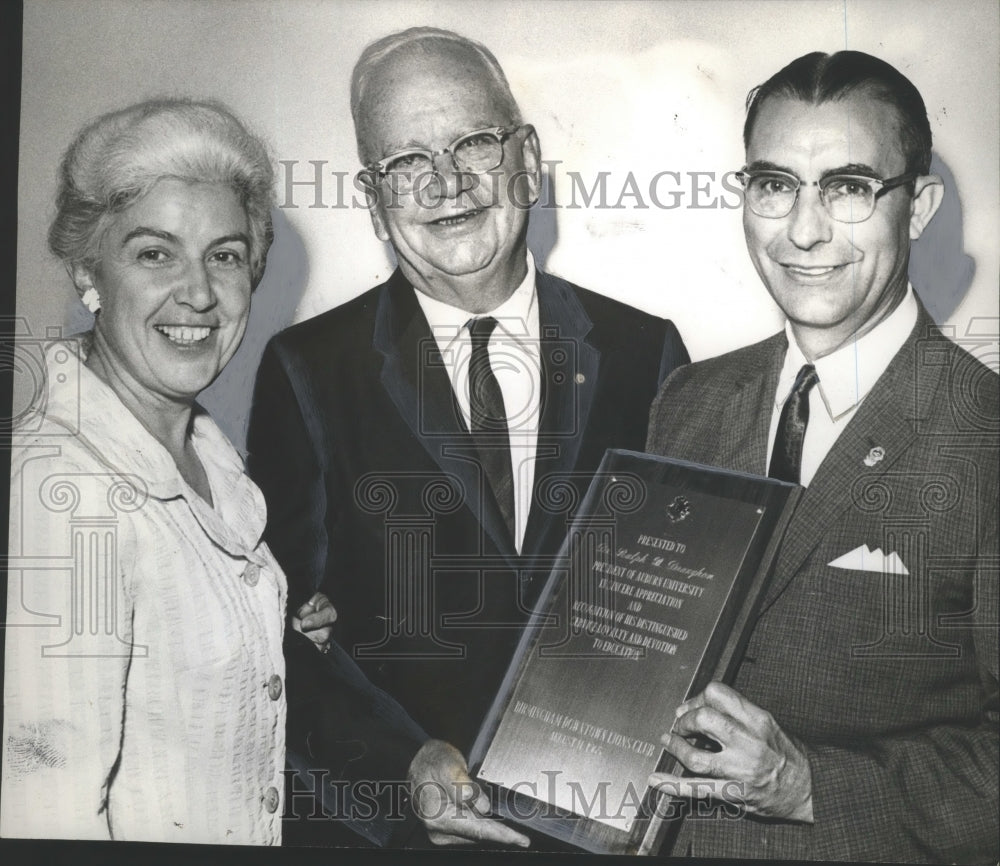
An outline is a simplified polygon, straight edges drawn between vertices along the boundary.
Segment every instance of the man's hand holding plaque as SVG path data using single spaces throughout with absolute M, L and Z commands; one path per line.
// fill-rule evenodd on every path
M 778 726 L 771 714 L 747 700 L 733 689 L 719 682 L 712 682 L 699 694 L 678 706 L 673 729 L 662 737 L 663 745 L 693 776 L 659 773 L 650 774 L 649 784 L 674 797 L 696 799 L 740 796 L 739 805 L 748 812 L 766 817 L 812 823 L 813 817 L 810 767 L 804 750 Z M 690 742 L 707 736 L 720 747 L 717 751 L 701 748 Z
M 490 799 L 481 787 L 470 778 L 465 760 L 459 751 L 448 743 L 431 739 L 423 745 L 411 763 L 409 773 L 414 811 L 423 822 L 430 841 L 438 845 L 457 845 L 490 842 L 513 846 L 528 847 L 529 838 L 496 820 L 490 818 Z

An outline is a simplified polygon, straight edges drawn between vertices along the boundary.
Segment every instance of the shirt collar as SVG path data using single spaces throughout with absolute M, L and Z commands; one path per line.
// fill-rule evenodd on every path
M 263 533 L 266 511 L 261 492 L 245 473 L 241 457 L 212 419 L 199 405 L 194 408 L 191 438 L 210 483 L 214 503 L 211 507 L 184 482 L 172 457 L 127 408 L 110 387 L 85 365 L 87 350 L 82 340 L 69 339 L 52 343 L 45 348 L 47 378 L 45 417 L 75 435 L 90 452 L 113 473 L 141 479 L 148 494 L 160 500 L 185 498 L 196 518 L 212 539 L 231 554 L 252 557 Z
M 527 270 L 524 278 L 512 294 L 496 308 L 482 315 L 490 315 L 498 320 L 498 326 L 510 336 L 518 339 L 537 338 L 536 327 L 532 324 L 538 321 L 537 315 L 532 315 L 537 307 L 537 295 L 535 287 L 537 271 L 532 254 L 528 250 L 526 258 Z M 420 306 L 443 353 L 461 334 L 464 327 L 473 316 L 466 310 L 431 297 L 414 289 Z
M 872 329 L 860 337 L 848 342 L 833 352 L 813 362 L 819 378 L 818 388 L 830 417 L 835 420 L 858 405 L 868 394 L 906 341 L 917 322 L 918 306 L 912 286 L 908 286 L 905 297 L 893 312 Z M 790 324 L 786 322 L 787 351 L 775 395 L 776 406 L 782 405 L 790 393 L 797 375 L 802 366 L 809 363 L 795 339 Z

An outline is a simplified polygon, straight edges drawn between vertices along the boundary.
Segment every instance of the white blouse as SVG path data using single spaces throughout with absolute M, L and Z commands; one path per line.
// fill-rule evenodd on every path
M 208 477 L 214 506 L 210 506 L 185 483 L 168 453 L 82 361 L 81 345 L 69 340 L 51 345 L 45 352 L 47 383 L 32 412 L 20 420 L 13 439 L 0 836 L 86 838 L 253 844 L 280 844 L 286 712 L 282 639 L 287 581 L 262 538 L 266 516 L 263 495 L 245 473 L 240 456 L 205 412 L 196 407 L 191 440 Z

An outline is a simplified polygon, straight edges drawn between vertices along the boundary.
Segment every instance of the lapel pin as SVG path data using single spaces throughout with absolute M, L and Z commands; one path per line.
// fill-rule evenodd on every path
M 577 384 L 582 384 L 586 381 L 584 373 L 576 373 L 574 379 Z
M 875 446 L 870 450 L 868 454 L 864 459 L 864 464 L 869 467 L 873 467 L 883 459 L 885 455 L 885 449 L 880 446 Z

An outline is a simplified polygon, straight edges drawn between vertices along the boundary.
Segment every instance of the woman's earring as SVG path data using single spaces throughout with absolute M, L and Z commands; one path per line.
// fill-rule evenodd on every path
M 100 297 L 95 287 L 90 287 L 85 291 L 81 297 L 82 302 L 90 312 L 95 314 L 100 310 L 101 306 Z

